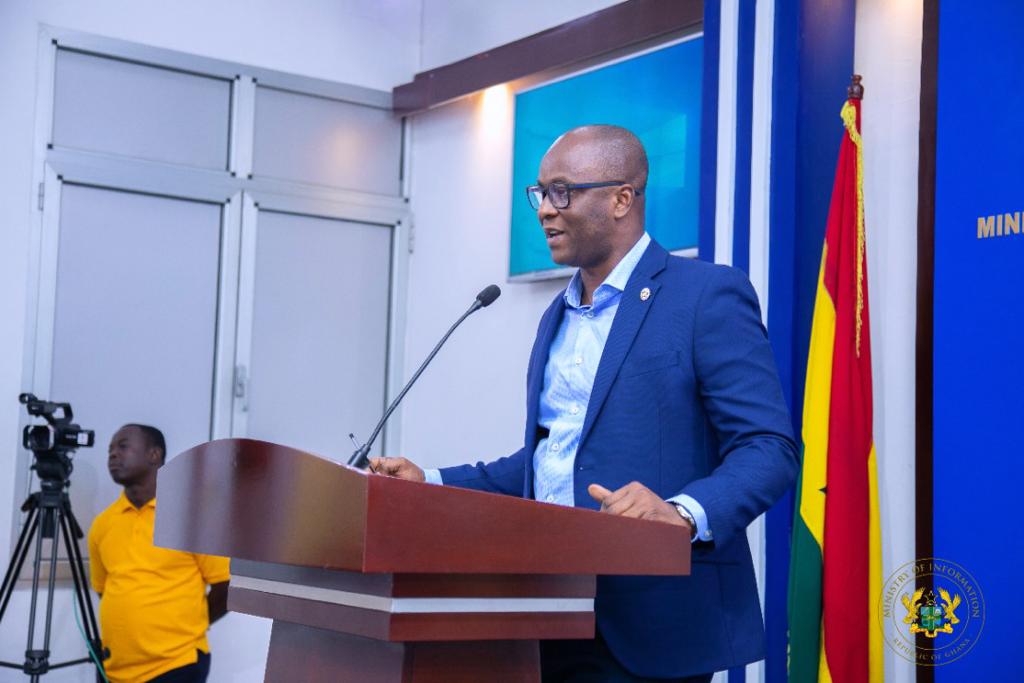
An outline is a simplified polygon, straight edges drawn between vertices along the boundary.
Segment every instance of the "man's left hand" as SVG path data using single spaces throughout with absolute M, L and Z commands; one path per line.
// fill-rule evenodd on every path
M 644 485 L 634 481 L 613 492 L 598 484 L 591 484 L 588 488 L 588 493 L 601 504 L 601 511 L 623 516 L 664 522 L 685 526 L 692 537 L 692 529 L 686 519 L 681 516 L 674 505 L 662 499 Z

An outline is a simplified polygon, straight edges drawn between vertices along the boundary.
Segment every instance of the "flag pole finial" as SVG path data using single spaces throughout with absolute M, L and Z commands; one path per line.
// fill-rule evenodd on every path
M 855 99 L 859 100 L 863 98 L 864 90 L 862 83 L 862 76 L 857 74 L 852 75 L 851 82 L 847 89 L 847 94 L 849 99 Z

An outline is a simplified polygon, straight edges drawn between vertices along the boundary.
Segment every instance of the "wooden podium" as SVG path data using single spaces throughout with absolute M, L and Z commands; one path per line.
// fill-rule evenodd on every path
M 539 639 L 593 639 L 595 624 L 593 607 L 597 574 L 677 575 L 690 573 L 690 543 L 683 526 L 625 518 L 500 495 L 371 475 L 314 455 L 262 441 L 231 439 L 205 443 L 174 458 L 159 472 L 155 543 L 167 548 L 232 557 L 228 609 L 274 620 L 265 681 L 454 682 L 460 681 L 539 681 Z

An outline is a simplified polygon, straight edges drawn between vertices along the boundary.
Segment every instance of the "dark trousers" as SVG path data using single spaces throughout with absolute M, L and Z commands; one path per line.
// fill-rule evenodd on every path
M 197 650 L 197 662 L 189 665 L 170 670 L 150 680 L 148 683 L 205 683 L 209 672 L 210 666 L 211 655 L 200 650 Z
M 148 681 L 148 683 L 205 683 L 210 667 L 211 655 L 197 649 L 197 662 L 168 671 Z M 103 683 L 103 678 L 97 672 L 97 683 Z
M 597 632 L 593 640 L 540 640 L 540 651 L 542 683 L 708 683 L 712 677 L 712 673 L 682 678 L 666 679 L 656 679 L 637 676 L 629 672 L 620 665 L 608 648 L 601 634 Z

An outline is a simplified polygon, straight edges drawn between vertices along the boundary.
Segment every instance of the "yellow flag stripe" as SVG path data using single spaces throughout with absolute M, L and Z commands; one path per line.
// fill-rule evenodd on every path
M 819 547 L 823 547 L 825 507 L 825 497 L 822 490 L 826 485 L 829 421 L 833 354 L 836 320 L 835 308 L 823 280 L 828 244 L 823 249 L 818 281 L 809 350 L 803 409 L 802 435 L 804 446 L 800 500 L 800 514 Z
M 833 683 L 827 661 L 824 643 L 825 643 L 824 631 L 824 627 L 822 624 L 820 643 L 819 666 L 817 683 Z
M 875 447 L 872 443 L 868 461 L 869 495 L 869 611 L 870 618 L 869 629 L 869 683 L 881 683 L 884 679 L 884 654 L 881 628 L 878 628 L 880 603 L 882 592 L 882 570 L 880 512 L 877 470 L 877 460 Z

